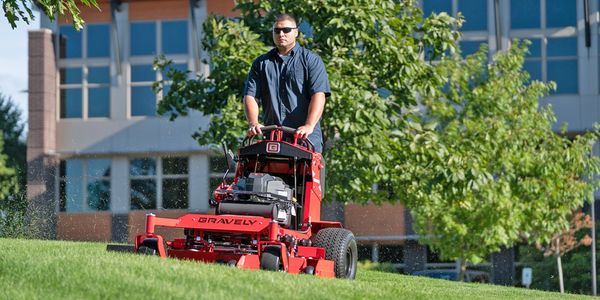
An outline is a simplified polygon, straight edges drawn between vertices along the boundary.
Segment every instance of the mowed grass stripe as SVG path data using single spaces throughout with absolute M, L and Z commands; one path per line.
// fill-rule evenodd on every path
M 0 299 L 219 299 L 436 299 L 573 299 L 585 297 L 482 284 L 471 284 L 363 270 L 359 269 L 356 280 L 324 279 L 306 275 L 293 275 L 276 272 L 242 270 L 221 265 L 176 260 L 122 253 L 106 252 L 106 244 L 56 241 L 0 239 Z

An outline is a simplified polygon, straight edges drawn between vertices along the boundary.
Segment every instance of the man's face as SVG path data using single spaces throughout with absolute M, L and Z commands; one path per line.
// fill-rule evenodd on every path
M 296 29 L 296 25 L 293 21 L 287 20 L 283 20 L 275 23 L 273 27 L 273 38 L 275 45 L 279 48 L 287 48 L 294 44 L 296 39 L 298 35 L 298 30 Z M 289 30 L 289 32 L 285 32 Z

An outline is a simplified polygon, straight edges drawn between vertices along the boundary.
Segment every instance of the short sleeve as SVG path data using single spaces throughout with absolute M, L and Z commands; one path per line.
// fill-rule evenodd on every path
M 244 95 L 247 96 L 251 96 L 257 98 L 258 98 L 257 95 L 260 95 L 260 75 L 259 77 L 260 66 L 259 59 L 256 59 L 253 63 L 249 73 L 248 76 L 245 86 L 244 91 Z
M 327 98 L 331 95 L 330 86 L 327 73 L 323 62 L 319 56 L 311 53 L 308 59 L 309 72 L 310 90 L 310 94 L 311 96 L 318 92 L 323 92 Z

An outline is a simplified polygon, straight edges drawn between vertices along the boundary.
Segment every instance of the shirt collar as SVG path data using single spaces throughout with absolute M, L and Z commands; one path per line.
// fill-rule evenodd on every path
M 299 51 L 300 47 L 299 43 L 296 40 L 296 43 L 294 47 L 292 49 L 289 54 L 289 56 L 293 56 Z M 274 47 L 270 52 L 273 57 L 278 57 L 278 51 L 276 47 Z

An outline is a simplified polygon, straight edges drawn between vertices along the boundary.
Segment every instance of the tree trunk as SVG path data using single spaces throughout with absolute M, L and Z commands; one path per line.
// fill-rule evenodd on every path
M 562 267 L 561 258 L 559 246 L 560 244 L 560 238 L 557 238 L 556 243 L 556 250 L 555 254 L 557 262 L 558 273 L 559 279 L 560 293 L 564 293 L 564 285 Z
M 461 257 L 459 261 L 459 268 L 458 281 L 463 282 L 465 281 L 466 267 L 466 259 L 465 261 L 464 257 Z

